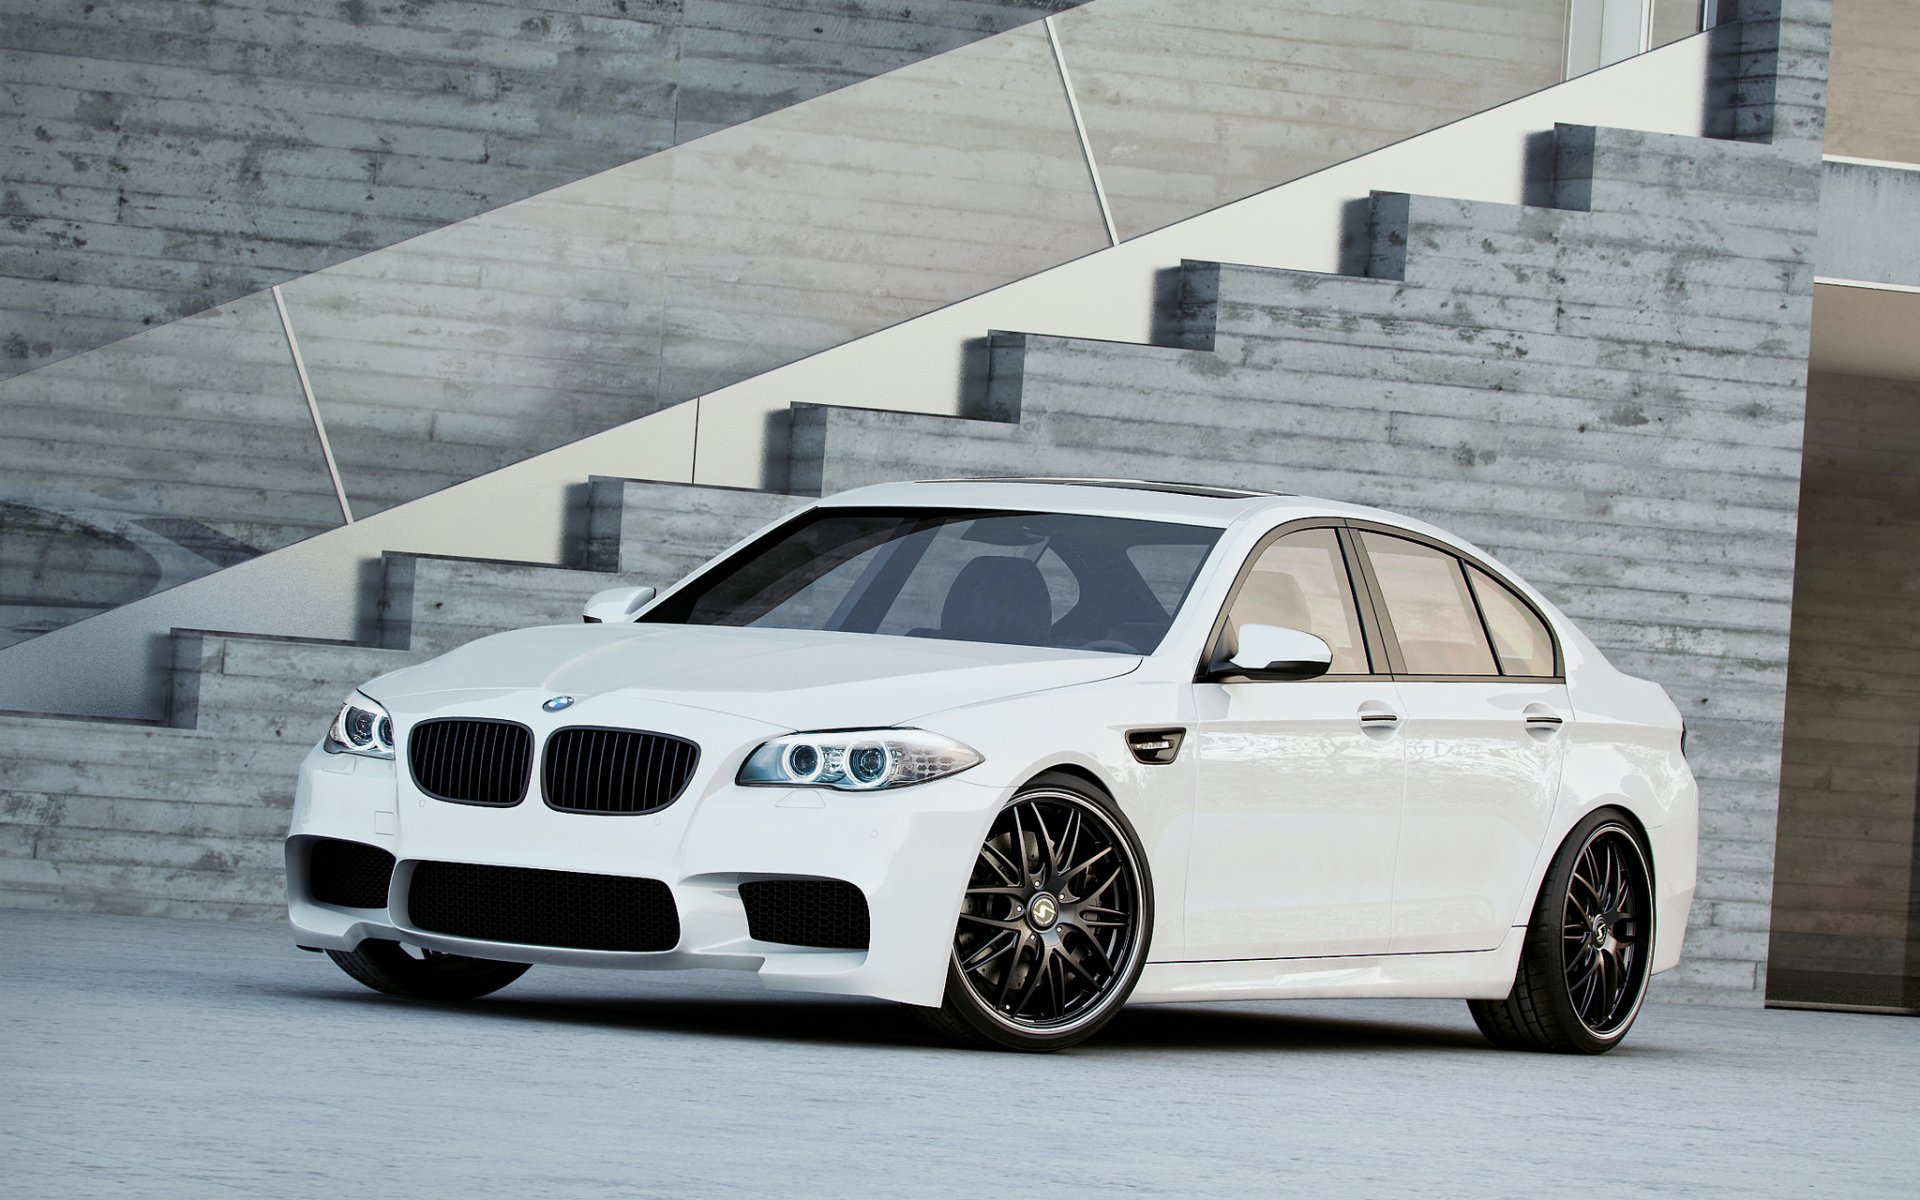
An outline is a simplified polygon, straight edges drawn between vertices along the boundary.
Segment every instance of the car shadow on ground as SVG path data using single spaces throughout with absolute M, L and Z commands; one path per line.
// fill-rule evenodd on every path
M 836 997 L 708 996 L 693 998 L 550 996 L 515 997 L 510 991 L 463 1004 L 419 1001 L 354 990 L 316 986 L 265 989 L 296 1000 L 369 1007 L 387 1006 L 424 1014 L 440 1008 L 482 1018 L 730 1038 L 873 1047 L 944 1048 L 954 1045 L 921 1024 L 910 1008 L 887 1002 Z M 1463 1017 L 1460 1027 L 1372 1017 L 1339 1018 L 1317 1013 L 1290 1014 L 1277 1005 L 1256 1007 L 1145 1006 L 1124 1011 L 1087 1046 L 1135 1051 L 1257 1051 L 1310 1052 L 1484 1050 L 1489 1046 Z

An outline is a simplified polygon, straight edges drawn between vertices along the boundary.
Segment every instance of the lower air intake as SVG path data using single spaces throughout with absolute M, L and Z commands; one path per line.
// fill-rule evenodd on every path
M 824 879 L 780 879 L 743 882 L 738 889 L 747 914 L 751 936 L 757 940 L 818 948 L 866 950 L 870 943 L 870 916 L 865 896 L 856 885 L 843 881 Z
M 319 903 L 349 908 L 384 909 L 388 904 L 389 888 L 396 859 L 386 851 L 373 846 L 337 839 L 321 839 L 312 843 L 308 863 L 309 890 L 313 900 Z
M 428 861 L 416 864 L 408 893 L 408 916 L 413 925 L 423 931 L 496 942 L 575 949 L 634 952 L 666 951 L 678 944 L 680 933 L 676 907 L 668 885 L 658 880 L 513 867 Z

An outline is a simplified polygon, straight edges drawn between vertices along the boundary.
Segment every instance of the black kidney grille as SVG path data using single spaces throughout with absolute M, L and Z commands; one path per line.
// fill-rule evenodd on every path
M 868 949 L 870 941 L 870 921 L 867 901 L 858 887 L 845 881 L 825 879 L 782 879 L 750 881 L 740 884 L 739 893 L 746 910 L 751 937 L 763 941 L 831 949 Z
M 485 719 L 438 719 L 416 724 L 409 737 L 408 761 L 417 786 L 430 797 L 453 802 L 504 807 L 519 804 L 526 794 L 533 759 L 531 730 L 519 723 Z
M 632 814 L 654 812 L 671 804 L 687 786 L 697 765 L 699 750 L 694 743 L 659 733 L 592 727 L 574 727 L 558 730 L 548 739 L 544 756 L 542 779 L 547 805 L 559 811 L 588 814 Z
M 408 892 L 408 916 L 419 930 L 496 942 L 592 950 L 646 952 L 671 950 L 680 939 L 677 911 L 670 889 L 659 880 L 514 867 L 425 861 L 416 864 Z
M 395 861 L 390 853 L 376 847 L 343 840 L 321 839 L 312 843 L 308 863 L 309 890 L 315 902 L 351 908 L 382 909 L 387 908 L 390 883 Z

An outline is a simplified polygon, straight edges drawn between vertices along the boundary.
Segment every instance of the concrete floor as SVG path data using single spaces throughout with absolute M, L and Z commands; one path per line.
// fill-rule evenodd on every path
M 1594 1060 L 1496 1052 L 1480 1042 L 1461 1003 L 1381 1001 L 1161 1007 L 1130 1010 L 1096 1042 L 1056 1056 L 1028 1057 L 947 1048 L 929 1038 L 907 1012 L 881 1003 L 768 996 L 750 978 L 722 974 L 640 975 L 539 968 L 494 998 L 459 1007 L 397 1001 L 368 992 L 273 928 L 19 912 L 0 913 L 0 1194 L 23 1197 L 272 1195 L 277 1196 L 1047 1196 L 1273 1194 L 1351 1196 L 1912 1196 L 1920 1186 L 1920 1025 L 1904 1018 L 1650 1005 L 1621 1050 Z

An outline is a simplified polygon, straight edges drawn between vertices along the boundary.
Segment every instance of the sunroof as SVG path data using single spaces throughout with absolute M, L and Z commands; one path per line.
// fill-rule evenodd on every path
M 1007 483 L 1097 487 L 1154 492 L 1217 499 L 1245 499 L 1282 496 L 1287 493 L 1160 481 L 1058 477 L 984 477 L 927 480 L 919 481 L 926 483 Z

